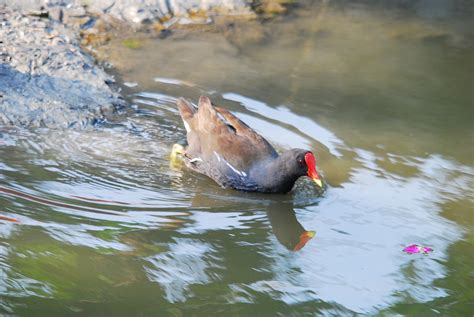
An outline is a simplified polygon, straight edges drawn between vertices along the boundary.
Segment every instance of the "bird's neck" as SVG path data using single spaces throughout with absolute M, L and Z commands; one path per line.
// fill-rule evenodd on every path
M 258 185 L 262 189 L 267 192 L 284 193 L 289 192 L 293 187 L 296 181 L 300 175 L 293 175 L 289 173 L 286 167 L 286 162 L 284 157 L 280 156 L 279 157 L 270 159 L 262 162 L 253 168 L 251 175 L 253 179 Z

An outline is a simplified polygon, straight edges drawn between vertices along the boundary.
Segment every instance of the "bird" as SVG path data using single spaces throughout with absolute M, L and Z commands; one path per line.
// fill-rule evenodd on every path
M 223 188 L 232 188 L 239 191 L 269 193 L 287 193 L 292 190 L 297 179 L 305 175 L 312 179 L 317 186 L 323 188 L 322 180 L 316 169 L 316 158 L 311 151 L 297 148 L 288 150 L 280 154 L 275 149 L 267 140 L 226 109 L 213 104 L 207 96 L 200 96 L 197 108 L 181 96 L 177 101 L 177 106 L 187 132 L 187 147 L 175 143 L 171 154 L 172 160 L 180 156 L 188 168 L 194 171 L 205 175 L 212 179 Z

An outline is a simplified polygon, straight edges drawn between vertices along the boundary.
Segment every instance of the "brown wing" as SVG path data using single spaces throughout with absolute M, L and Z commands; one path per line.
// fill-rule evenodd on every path
M 254 143 L 254 145 L 258 147 L 260 152 L 273 156 L 277 155 L 276 151 L 270 143 L 255 131 L 246 124 L 231 113 L 227 110 L 221 107 L 215 106 L 213 107 L 219 114 L 223 116 L 228 123 L 235 129 L 236 134 L 244 136 Z
M 208 160 L 214 155 L 214 151 L 235 167 L 241 170 L 246 170 L 255 162 L 271 157 L 276 157 L 277 154 L 273 147 L 262 137 L 240 120 L 223 108 L 217 107 L 213 107 L 208 97 L 200 97 L 198 110 L 189 120 L 182 115 L 184 120 L 189 124 L 190 132 L 188 130 L 188 142 L 190 148 L 198 148 L 195 144 L 190 143 L 199 140 L 200 157 L 204 160 Z
M 178 108 L 187 132 L 188 148 L 187 146 L 186 152 L 189 156 L 194 157 L 201 157 L 201 152 L 199 135 L 195 126 L 197 121 L 194 117 L 196 113 L 196 108 L 191 104 L 183 98 L 179 98 L 177 102 Z
M 184 122 L 188 123 L 189 125 L 189 120 L 191 120 L 192 119 L 194 115 L 196 110 L 194 106 L 193 106 L 187 101 L 182 97 L 177 100 L 177 105 L 181 116 Z

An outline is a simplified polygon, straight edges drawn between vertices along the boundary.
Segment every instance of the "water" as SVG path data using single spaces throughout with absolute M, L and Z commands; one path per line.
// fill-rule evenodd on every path
M 0 219 L 0 314 L 13 315 L 205 316 L 227 314 L 231 316 L 372 315 L 468 316 L 473 312 L 473 184 L 474 180 L 472 90 L 473 58 L 472 5 L 453 1 L 422 2 L 411 4 L 389 4 L 373 6 L 335 2 L 302 4 L 289 15 L 266 22 L 261 29 L 240 32 L 240 23 L 221 31 L 179 30 L 166 39 L 143 39 L 141 49 L 128 49 L 117 39 L 101 49 L 108 55 L 125 94 L 136 110 L 101 127 L 81 131 L 27 130 L 11 128 L 0 129 L 0 214 L 17 220 Z M 320 197 L 308 179 L 299 181 L 294 191 L 286 195 L 251 194 L 222 189 L 210 180 L 178 166 L 170 166 L 168 158 L 172 144 L 185 140 L 185 132 L 174 104 L 179 95 L 196 101 L 202 93 L 229 109 L 270 140 L 280 150 L 295 147 L 313 149 L 329 189 Z M 400 251 L 412 242 L 430 246 L 435 250 L 429 255 L 407 255 Z M 317 232 L 306 244 L 299 241 L 302 231 Z

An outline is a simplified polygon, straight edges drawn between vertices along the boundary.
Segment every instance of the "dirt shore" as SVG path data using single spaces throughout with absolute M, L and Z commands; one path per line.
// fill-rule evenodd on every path
M 0 12 L 0 124 L 31 127 L 81 127 L 102 121 L 125 105 L 124 101 L 111 86 L 114 81 L 103 69 L 96 65 L 93 58 L 81 50 L 78 33 L 62 24 L 51 20 L 25 14 L 2 5 Z
M 96 1 L 78 0 L 20 0 L 14 1 L 0 0 L 0 125 L 59 128 L 71 127 L 80 128 L 105 121 L 126 105 L 116 88 L 113 77 L 109 76 L 90 54 L 94 45 L 108 40 L 116 32 L 141 30 L 167 35 L 171 26 L 179 24 L 211 24 L 214 17 L 236 16 L 254 21 L 257 16 L 268 16 L 285 12 L 284 0 L 247 1 L 243 0 L 210 0 L 206 1 L 190 0 L 145 0 L 141 1 L 123 0 L 100 0 Z

